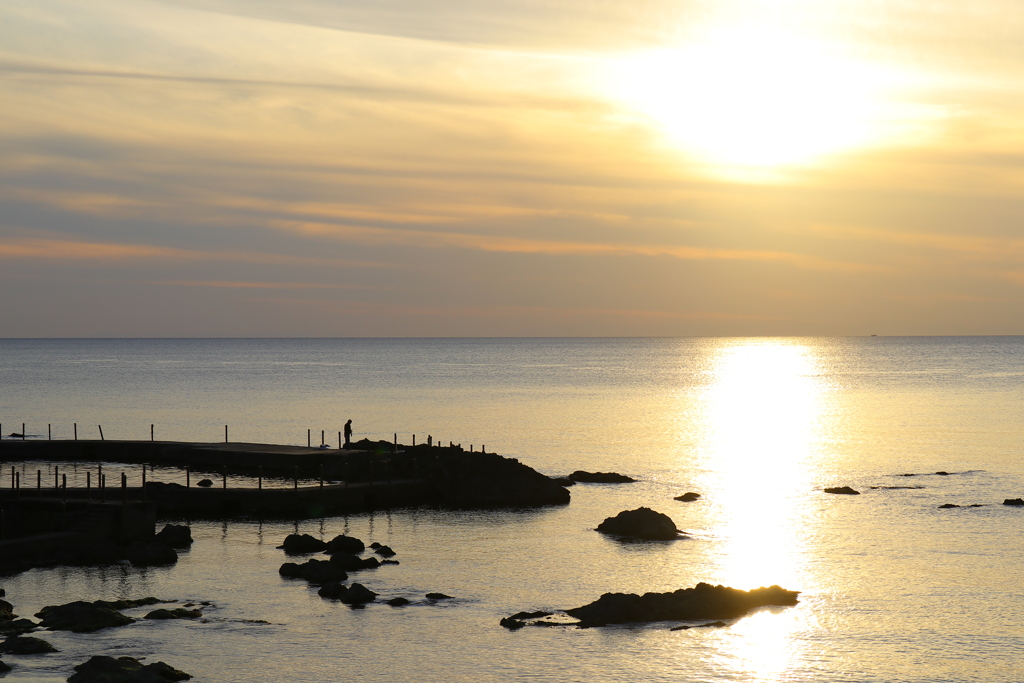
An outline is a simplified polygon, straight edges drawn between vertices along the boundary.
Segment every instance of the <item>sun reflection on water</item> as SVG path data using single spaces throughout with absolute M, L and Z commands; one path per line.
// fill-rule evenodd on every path
M 805 540 L 810 523 L 806 499 L 811 487 L 815 459 L 823 420 L 825 389 L 819 375 L 818 361 L 811 349 L 791 340 L 745 340 L 721 349 L 713 367 L 713 380 L 704 397 L 704 438 L 702 453 L 707 480 L 704 484 L 717 510 L 715 527 L 709 530 L 718 544 L 716 579 L 726 585 L 747 589 L 774 584 L 806 592 L 812 580 L 803 558 Z M 731 657 L 736 670 L 752 680 L 779 680 L 794 663 L 793 632 L 800 627 L 800 617 L 790 610 L 764 611 L 744 618 L 730 629 Z

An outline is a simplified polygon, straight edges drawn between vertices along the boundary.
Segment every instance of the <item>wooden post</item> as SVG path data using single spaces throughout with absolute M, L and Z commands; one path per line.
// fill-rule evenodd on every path
M 121 482 L 123 498 L 123 503 L 127 503 L 127 476 L 123 471 L 121 474 Z
M 227 468 L 225 467 L 222 477 L 222 488 L 225 489 L 227 488 Z
M 263 475 L 263 471 L 262 466 L 258 466 L 258 489 L 262 491 Z
M 22 423 L 21 437 L 24 442 L 25 439 L 25 423 Z
M 98 425 L 99 432 L 101 437 L 101 441 L 104 440 L 105 440 L 104 437 L 101 425 Z
M 62 499 L 66 504 L 67 496 L 67 480 L 66 473 L 62 475 Z
M 59 466 L 55 466 L 54 469 L 54 488 L 58 488 L 59 486 Z
M 415 447 L 416 443 L 416 438 L 415 434 L 412 434 L 412 446 Z
M 73 423 L 74 431 L 74 440 L 77 441 L 77 423 Z
M 394 436 L 394 451 L 397 452 L 398 450 L 398 446 L 397 433 L 395 433 Z
M 428 448 L 431 447 L 432 447 L 433 442 L 432 437 L 433 436 L 428 434 L 427 444 Z
M 307 447 L 311 447 L 311 429 L 307 429 Z
M 87 501 L 91 501 L 91 471 L 87 471 L 87 484 L 86 488 L 87 494 Z
M 224 428 L 225 436 L 225 443 L 228 443 L 228 425 L 225 425 L 225 430 Z
M 142 474 L 142 494 L 143 502 L 147 501 L 146 478 L 146 473 L 147 467 L 146 463 L 143 463 Z
M 186 488 L 190 488 L 190 467 L 186 466 Z
M 485 445 L 482 445 L 481 449 L 481 453 L 486 453 L 486 449 Z
M 41 497 L 41 469 L 37 469 L 37 495 Z
M 321 446 L 324 445 L 325 441 L 325 432 L 323 429 L 321 432 Z
M 338 440 L 339 445 L 338 447 L 340 451 L 342 448 L 342 433 L 340 430 L 338 433 Z
M 151 441 L 152 443 L 155 439 L 155 428 L 154 424 L 151 423 Z
M 11 468 L 11 489 L 13 490 L 15 487 L 15 468 L 13 465 Z
M 48 441 L 53 439 L 52 438 L 52 426 L 49 422 L 48 425 Z

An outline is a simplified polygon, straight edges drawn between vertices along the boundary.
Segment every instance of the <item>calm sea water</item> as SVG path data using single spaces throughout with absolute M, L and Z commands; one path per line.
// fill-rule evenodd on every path
M 69 600 L 145 596 L 212 602 L 206 622 L 146 622 L 93 634 L 43 633 L 61 653 L 3 659 L 18 666 L 8 680 L 58 681 L 91 654 L 128 655 L 166 661 L 205 682 L 281 681 L 1018 681 L 1024 679 L 1024 510 L 1001 505 L 1003 499 L 1024 496 L 1024 337 L 974 338 L 195 340 L 0 340 L 0 421 L 5 434 L 25 428 L 35 438 L 69 438 L 77 421 L 80 437 L 146 439 L 153 423 L 158 439 L 220 441 L 227 423 L 232 440 L 303 444 L 336 434 L 350 417 L 357 437 L 448 440 L 513 456 L 550 475 L 581 469 L 624 472 L 641 480 L 631 485 L 577 485 L 568 507 L 520 512 L 394 511 L 300 522 L 193 523 L 195 546 L 167 569 L 35 570 L 0 580 L 21 615 Z M 803 592 L 798 607 L 760 611 L 726 628 L 668 631 L 672 623 L 592 629 L 502 629 L 497 620 L 517 610 L 578 607 L 609 591 L 644 592 L 690 587 L 701 580 L 746 588 L 775 584 Z M 393 546 L 401 563 L 355 577 L 385 598 L 405 595 L 416 603 L 401 609 L 374 603 L 359 611 L 320 598 L 303 582 L 281 580 L 276 569 L 286 559 L 276 546 L 295 529 L 329 538 L 343 531 Z M 643 504 L 670 515 L 692 538 L 672 543 L 621 544 L 592 531 L 603 518 Z M 822 487 L 852 485 L 862 496 L 831 496 Z M 432 606 L 421 597 L 432 590 L 456 597 Z M 694 504 L 671 500 L 687 490 L 704 495 Z M 983 506 L 941 510 L 942 503 Z

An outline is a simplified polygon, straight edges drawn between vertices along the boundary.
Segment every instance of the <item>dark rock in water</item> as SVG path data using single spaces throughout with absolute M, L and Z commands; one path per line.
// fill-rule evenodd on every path
M 844 486 L 840 487 L 831 487 L 823 489 L 825 493 L 847 495 L 860 495 L 860 492 L 848 486 Z
M 158 662 L 145 665 L 132 657 L 120 657 L 116 659 L 108 656 L 93 656 L 87 662 L 74 666 L 76 673 L 67 679 L 69 683 L 165 683 L 190 679 L 191 675 L 176 669 L 163 662 Z
M 681 533 L 677 528 L 674 522 L 668 516 L 645 507 L 634 510 L 621 512 L 614 517 L 606 518 L 595 530 L 604 533 L 633 538 L 652 540 L 672 540 L 680 537 Z
M 577 483 L 571 479 L 567 477 L 550 477 L 552 481 L 556 483 L 561 486 L 566 487 L 574 486 Z
M 145 567 L 150 566 L 165 566 L 177 563 L 178 556 L 175 550 L 166 544 L 156 541 L 151 542 L 135 542 L 130 545 L 127 552 L 127 559 L 135 566 Z
M 7 636 L 24 634 L 30 632 L 39 625 L 28 619 L 21 618 L 8 621 L 0 621 L 0 636 L 6 637 Z
M 517 630 L 527 625 L 527 620 L 551 616 L 552 612 L 538 611 L 533 612 L 520 612 L 500 620 L 500 625 L 511 630 Z
M 0 598 L 2 598 L 6 597 L 6 593 L 5 589 L 0 588 Z
M 629 476 L 613 472 L 596 472 L 576 471 L 567 476 L 571 480 L 580 483 L 631 483 L 637 481 Z
M 943 471 L 936 471 L 935 473 L 936 475 L 945 476 L 949 476 L 950 474 L 949 472 Z
M 289 554 L 305 554 L 323 551 L 326 549 L 328 544 L 308 534 L 290 534 L 286 538 L 280 548 Z
M 530 507 L 567 504 L 571 501 L 569 491 L 546 476 L 512 458 L 507 458 L 491 453 L 464 453 L 456 457 L 447 458 L 440 467 L 428 475 L 440 501 L 445 506 L 459 508 L 485 508 Z
M 1024 499 L 1018 498 L 1013 499 L 1006 499 L 1003 501 L 1003 505 L 1012 506 L 1024 506 Z
M 378 542 L 372 542 L 369 547 L 372 549 L 376 549 L 381 547 L 381 544 Z
M 674 498 L 674 500 L 685 502 L 692 502 L 697 500 L 702 496 L 698 493 L 692 492 L 687 492 L 683 494 Z
M 339 565 L 327 560 L 311 559 L 302 564 L 287 562 L 281 565 L 278 572 L 282 576 L 288 578 L 301 578 L 313 584 L 324 584 L 341 581 L 348 578 L 346 573 Z
M 962 506 L 950 503 L 947 503 L 942 505 L 938 506 L 939 509 L 946 509 L 959 508 Z
M 319 597 L 338 599 L 349 589 L 339 581 L 327 582 L 318 590 Z
M 284 577 L 289 578 L 302 578 L 303 572 L 302 566 L 296 563 L 290 562 L 285 562 L 279 569 L 279 574 Z
M 386 601 L 386 604 L 397 607 L 398 606 L 404 606 L 412 603 L 411 601 L 403 597 L 397 597 Z
M 787 606 L 797 604 L 798 591 L 789 591 L 778 586 L 764 587 L 746 591 L 719 585 L 715 586 L 700 582 L 696 587 L 665 593 L 647 593 L 643 595 L 614 593 L 606 593 L 593 603 L 565 611 L 569 615 L 579 619 L 581 627 L 603 626 L 609 624 L 674 620 L 691 621 L 730 619 L 739 617 L 756 608 L 771 605 Z
M 12 667 L 2 661 L 0 661 L 0 673 L 6 673 L 11 671 Z
M 375 551 L 375 553 L 383 557 L 388 558 L 392 557 L 396 555 L 395 551 L 388 546 L 384 545 L 378 547 Z
M 356 605 L 357 604 L 362 604 L 374 601 L 378 594 L 368 589 L 360 583 L 354 583 L 339 597 L 343 603 Z
M 197 482 L 197 486 L 206 488 L 214 486 L 212 480 L 208 479 L 203 479 Z
M 0 599 L 0 622 L 12 620 L 18 616 L 13 611 L 13 605 L 5 600 Z
M 122 614 L 114 608 L 83 601 L 77 601 L 57 606 L 47 606 L 35 615 L 41 620 L 40 625 L 51 630 L 65 630 L 75 632 L 91 632 L 110 627 L 116 627 L 134 623 L 134 619 Z
M 189 547 L 193 542 L 191 531 L 189 526 L 181 525 L 167 524 L 160 532 L 155 535 L 156 540 L 166 545 L 176 549 Z
M 724 627 L 729 625 L 725 622 L 721 620 L 703 624 L 693 625 L 683 625 L 671 628 L 670 631 L 674 631 L 687 630 L 693 628 L 720 627 Z
M 425 595 L 426 598 L 432 600 L 438 600 L 453 599 L 453 597 L 442 593 L 432 592 Z
M 378 567 L 381 563 L 376 557 L 362 558 L 350 553 L 338 552 L 331 556 L 329 562 L 334 565 L 345 571 L 358 571 L 366 569 L 372 569 Z
M 337 536 L 327 543 L 325 550 L 326 553 L 331 554 L 338 552 L 344 552 L 354 554 L 362 552 L 365 548 L 364 543 L 360 539 L 342 534 Z
M 176 608 L 174 609 L 160 609 L 152 611 L 145 615 L 145 619 L 157 620 L 178 619 L 193 619 L 202 617 L 202 612 L 197 609 Z
M 10 636 L 0 644 L 0 653 L 20 655 L 28 655 L 55 652 L 60 651 L 48 642 L 39 638 L 28 636 Z
M 98 600 L 93 602 L 94 605 L 111 609 L 120 610 L 143 606 L 147 606 L 160 603 L 175 602 L 167 600 L 161 600 L 151 596 L 138 599 L 125 599 L 113 601 L 108 601 Z
M 399 565 L 400 563 L 399 561 L 391 559 L 385 559 L 380 562 L 380 565 Z

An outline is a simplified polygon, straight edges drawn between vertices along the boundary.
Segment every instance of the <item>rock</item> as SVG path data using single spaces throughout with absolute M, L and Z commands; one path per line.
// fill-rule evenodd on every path
M 160 603 L 175 602 L 167 600 L 161 600 L 151 596 L 138 599 L 127 599 L 112 601 L 97 600 L 92 603 L 97 606 L 104 607 L 116 610 L 120 610 L 143 606 L 147 606 Z
M 942 505 L 938 506 L 939 509 L 946 509 L 959 508 L 962 506 L 950 503 L 947 503 Z
M 728 625 L 725 621 L 715 621 L 713 622 L 695 625 L 683 625 L 674 627 L 668 630 L 673 631 L 687 630 L 692 628 L 713 627 L 724 627 Z
M 279 574 L 287 578 L 302 578 L 303 572 L 302 566 L 296 563 L 290 562 L 285 562 L 279 569 Z
M 291 534 L 286 537 L 281 547 L 287 554 L 305 554 L 323 551 L 327 548 L 327 543 L 312 536 L 307 534 Z
M 372 542 L 369 547 L 372 549 L 377 549 L 381 547 L 381 544 L 378 542 Z
M 5 600 L 0 599 L 0 622 L 12 620 L 18 616 L 13 611 L 13 605 Z
M 2 661 L 0 661 L 0 673 L 6 673 L 11 671 L 12 667 Z
M 365 545 L 360 539 L 342 534 L 337 536 L 327 543 L 325 550 L 326 553 L 331 554 L 338 552 L 344 552 L 353 554 L 362 553 L 365 549 Z
M 823 489 L 824 493 L 847 495 L 860 495 L 860 492 L 848 486 L 844 486 L 840 487 L 831 487 Z
M 338 599 L 349 589 L 345 585 L 337 581 L 325 583 L 319 590 L 318 593 L 319 597 Z
M 1003 501 L 1003 505 L 1012 506 L 1024 506 L 1024 499 L 1018 498 L 1013 499 L 1006 499 Z
M 691 492 L 687 492 L 683 494 L 674 498 L 674 500 L 684 502 L 691 502 L 695 501 L 701 497 L 700 493 Z
M 189 547 L 193 542 L 191 531 L 189 526 L 181 525 L 167 524 L 155 537 L 156 540 L 172 548 L 179 549 Z
M 527 625 L 527 620 L 551 616 L 552 612 L 538 611 L 533 612 L 520 612 L 500 620 L 500 625 L 511 630 L 517 630 Z
M 134 622 L 134 619 L 122 614 L 113 608 L 83 601 L 77 601 L 57 606 L 47 606 L 35 615 L 41 620 L 40 625 L 51 630 L 65 630 L 75 632 L 92 632 L 105 628 L 123 626 Z
M 567 477 L 551 477 L 551 480 L 561 486 L 565 487 L 569 487 L 573 486 L 577 483 Z
M 403 597 L 397 597 L 386 601 L 386 604 L 396 607 L 411 604 L 411 601 Z
M 0 636 L 20 635 L 31 631 L 38 627 L 38 624 L 27 619 L 22 618 L 9 621 L 0 621 Z
M 596 472 L 576 471 L 567 476 L 571 481 L 582 483 L 631 483 L 637 481 L 629 476 L 613 472 Z
M 208 479 L 203 479 L 197 482 L 197 486 L 206 488 L 214 486 L 212 480 Z
M 145 619 L 157 620 L 178 619 L 194 619 L 202 616 L 202 612 L 197 609 L 176 608 L 174 609 L 159 609 L 152 611 L 145 615 Z
M 327 560 L 309 559 L 302 567 L 302 578 L 310 583 L 320 585 L 335 582 L 339 582 L 348 578 L 347 574 L 340 566 Z
M 28 655 L 55 652 L 60 651 L 48 642 L 39 638 L 28 636 L 10 636 L 0 644 L 0 653 L 20 655 Z
M 399 565 L 400 563 L 399 561 L 391 559 L 385 559 L 380 562 L 380 565 Z
M 145 567 L 150 566 L 166 566 L 176 564 L 178 560 L 178 555 L 174 549 L 167 545 L 158 541 L 150 542 L 135 542 L 130 545 L 127 552 L 127 559 L 135 566 Z
M 144 665 L 134 658 L 126 657 L 93 656 L 87 662 L 74 666 L 76 673 L 67 679 L 69 683 L 164 683 L 191 679 L 190 675 L 161 662 Z
M 389 546 L 385 545 L 378 547 L 375 551 L 375 553 L 383 557 L 388 558 L 395 556 L 397 554 Z
M 344 603 L 353 605 L 366 603 L 374 601 L 378 594 L 368 589 L 360 583 L 354 583 L 340 596 L 340 600 Z
M 512 458 L 507 458 L 491 453 L 462 453 L 457 456 L 446 457 L 442 464 L 427 475 L 442 505 L 457 508 L 502 508 L 531 507 L 568 504 L 570 500 L 569 491 L 546 476 Z
M 949 476 L 950 474 L 949 472 L 943 471 L 936 471 L 935 474 L 941 476 Z
M 364 559 L 350 553 L 339 552 L 332 555 L 329 561 L 340 568 L 345 571 L 357 571 L 376 568 L 381 564 L 377 558 L 371 557 Z
M 756 608 L 771 605 L 789 606 L 797 604 L 798 591 L 789 591 L 778 586 L 764 587 L 746 591 L 719 585 L 715 586 L 700 582 L 695 588 L 681 589 L 673 592 L 637 594 L 607 593 L 596 601 L 584 606 L 567 610 L 566 613 L 580 620 L 580 627 L 602 626 L 609 624 L 674 620 L 691 621 L 730 619 L 737 618 Z
M 436 600 L 453 599 L 451 596 L 441 593 L 436 592 L 426 593 L 425 597 L 430 600 Z
M 621 512 L 614 517 L 606 518 L 595 530 L 604 533 L 633 538 L 652 540 L 672 540 L 680 537 L 681 533 L 677 528 L 674 522 L 668 516 L 645 507 L 634 510 Z

